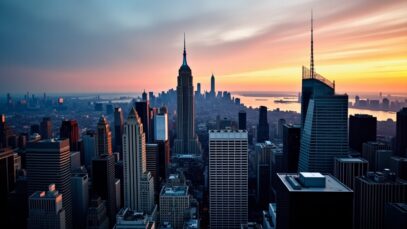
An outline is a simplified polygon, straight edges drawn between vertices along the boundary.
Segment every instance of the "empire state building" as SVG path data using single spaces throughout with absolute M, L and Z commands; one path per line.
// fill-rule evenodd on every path
M 195 134 L 194 117 L 195 119 L 194 98 L 193 78 L 191 70 L 187 63 L 186 55 L 185 40 L 185 35 L 184 37 L 184 41 L 183 62 L 179 70 L 177 81 L 177 108 L 176 131 L 176 138 L 174 144 L 174 154 L 201 154 L 201 148 L 199 143 Z

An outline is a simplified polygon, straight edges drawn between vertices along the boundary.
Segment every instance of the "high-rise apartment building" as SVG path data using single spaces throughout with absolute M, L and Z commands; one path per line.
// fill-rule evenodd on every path
M 211 130 L 209 133 L 209 214 L 210 228 L 238 228 L 242 224 L 246 224 L 248 220 L 248 136 L 246 130 L 230 131 L 232 130 Z

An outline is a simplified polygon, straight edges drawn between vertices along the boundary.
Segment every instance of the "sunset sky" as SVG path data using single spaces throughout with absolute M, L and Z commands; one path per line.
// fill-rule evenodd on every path
M 310 20 L 311 8 L 314 14 L 315 71 L 331 80 L 335 80 L 339 92 L 355 93 L 364 92 L 407 93 L 407 0 L 361 0 L 353 1 L 329 0 L 281 1 L 274 0 L 194 1 L 122 1 L 53 1 L 1 0 L 0 5 L 0 92 L 120 92 L 159 91 L 175 88 L 178 69 L 182 61 L 183 32 L 186 32 L 188 62 L 194 77 L 194 83 L 201 82 L 203 90 L 208 90 L 211 72 L 216 75 L 217 89 L 233 91 L 299 91 L 301 83 L 301 65 L 309 66 L 310 40 Z

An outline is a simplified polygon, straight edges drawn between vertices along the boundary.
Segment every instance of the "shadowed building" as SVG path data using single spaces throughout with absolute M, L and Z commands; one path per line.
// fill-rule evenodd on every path
M 78 124 L 76 120 L 66 120 L 62 121 L 60 129 L 60 137 L 61 139 L 65 139 L 65 138 L 69 139 L 70 145 L 70 150 L 73 151 L 78 151 L 79 149 L 78 145 L 79 139 L 79 129 Z
M 397 113 L 396 142 L 396 151 L 397 155 L 404 157 L 407 157 L 407 107 L 405 107 Z
M 101 116 L 97 125 L 97 153 L 98 155 L 102 155 L 106 154 L 108 155 L 112 155 L 112 138 L 111 133 L 110 126 L 107 120 L 104 116 Z
M 260 106 L 259 109 L 259 119 L 257 131 L 257 142 L 260 143 L 269 140 L 269 124 L 267 118 L 267 107 L 263 106 Z
M 351 115 L 349 119 L 349 146 L 353 149 L 361 153 L 362 149 L 363 143 L 370 141 L 376 141 L 377 127 L 377 118 L 370 115 L 361 114 L 357 114 L 355 115 Z

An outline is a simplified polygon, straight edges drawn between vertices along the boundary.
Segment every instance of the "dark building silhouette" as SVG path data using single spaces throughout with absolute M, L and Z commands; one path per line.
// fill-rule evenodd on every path
M 87 227 L 85 228 L 92 229 L 105 229 L 109 228 L 109 219 L 107 215 L 106 201 L 101 199 L 101 197 L 96 195 L 97 196 L 92 196 L 91 200 L 90 201 L 87 213 Z
M 148 100 L 144 100 L 142 101 L 137 101 L 135 104 L 135 108 L 137 113 L 141 120 L 143 125 L 143 129 L 146 137 L 146 142 L 150 142 L 150 137 L 149 139 L 150 133 L 150 107 L 149 102 Z
M 30 127 L 30 134 L 34 134 L 36 133 L 40 134 L 40 125 L 38 124 L 32 124 Z
M 15 174 L 14 159 L 14 155 L 12 150 L 8 148 L 0 149 L 0 209 L 2 213 L 0 216 L 0 226 L 4 227 L 7 219 L 5 217 L 9 207 L 7 204 L 7 197 L 10 192 L 14 190 L 15 186 Z
M 353 149 L 359 152 L 362 152 L 362 149 L 363 143 L 370 141 L 376 141 L 377 129 L 377 118 L 370 115 L 361 114 L 357 114 L 355 115 L 351 115 L 349 119 L 349 146 Z
M 5 148 L 9 146 L 9 140 L 10 138 L 13 134 L 12 129 L 7 125 L 6 121 L 6 117 L 3 113 L 0 117 L 0 148 Z
M 50 117 L 44 117 L 41 122 L 40 125 L 40 134 L 42 139 L 48 139 L 53 137 L 52 130 L 52 122 Z M 40 189 L 38 190 L 42 190 L 44 189 Z
M 375 171 L 379 170 L 380 164 L 388 160 L 390 160 L 391 154 L 391 146 L 387 143 L 385 142 L 375 141 L 373 142 L 369 142 L 363 143 L 362 152 L 361 156 L 369 162 L 369 170 L 371 171 Z M 383 156 L 385 157 L 380 157 Z
M 238 116 L 238 120 L 239 124 L 238 122 L 239 128 L 241 130 L 246 130 L 247 128 L 247 116 L 245 111 L 244 110 L 240 110 L 242 111 L 239 111 Z
M 79 151 L 78 143 L 79 141 L 79 129 L 78 124 L 76 120 L 63 120 L 60 129 L 60 138 L 63 139 L 69 139 L 70 145 L 70 150 L 73 151 Z
M 72 222 L 72 204 L 71 181 L 70 152 L 69 139 L 49 139 L 47 140 L 43 140 L 36 142 L 31 142 L 27 144 L 26 155 L 26 164 L 28 184 L 28 195 L 30 195 L 36 191 L 41 190 L 48 190 L 48 185 L 54 183 L 63 196 L 63 208 L 65 209 L 66 213 L 65 219 L 67 228 L 71 228 Z
M 103 155 L 105 154 L 112 155 L 112 138 L 111 133 L 110 126 L 107 120 L 104 116 L 101 116 L 97 125 L 96 145 L 96 150 L 98 155 Z
M 403 157 L 393 156 L 390 160 L 390 167 L 389 165 L 390 170 L 395 172 L 396 176 L 400 178 L 401 179 L 407 180 L 407 158 Z
M 277 209 L 276 220 L 278 229 L 310 228 L 317 229 L 336 228 L 334 229 L 352 228 L 353 191 L 344 185 L 331 175 L 323 175 L 319 173 L 279 173 L 277 175 L 279 179 L 279 183 L 280 187 L 277 192 Z
M 114 110 L 114 135 L 115 139 L 114 144 L 115 151 L 116 151 L 120 153 L 120 158 L 122 158 L 122 143 L 123 127 L 124 123 L 123 112 L 121 108 L 120 107 L 116 107 Z
M 269 124 L 267 118 L 267 107 L 263 106 L 260 106 L 259 109 L 259 120 L 257 132 L 257 142 L 263 142 L 269 140 Z
M 383 227 L 387 229 L 403 229 L 407 228 L 407 203 L 386 203 L 385 208 L 384 224 Z
M 343 158 L 336 158 L 335 160 L 334 169 L 334 173 L 333 175 L 349 188 L 354 189 L 354 181 L 356 177 L 360 177 L 366 175 L 369 169 L 369 165 L 368 161 L 362 158 L 357 158 L 345 157 Z
M 266 141 L 268 142 L 262 143 L 257 143 L 255 147 L 256 173 L 256 197 L 257 205 L 261 207 L 262 209 L 266 209 L 271 200 L 271 192 L 272 194 L 271 185 L 271 178 L 272 172 L 271 174 L 272 158 L 271 160 L 272 155 L 270 142 Z
M 215 78 L 212 72 L 211 81 L 211 90 L 210 92 L 211 96 L 215 97 L 216 92 L 215 87 Z
M 396 138 L 396 151 L 397 155 L 405 157 L 407 157 L 407 107 L 406 107 L 398 112 L 397 111 Z
M 283 171 L 290 173 L 294 173 L 298 171 L 299 155 L 300 149 L 301 125 L 285 124 L 282 129 L 283 147 Z
M 381 172 L 370 172 L 365 176 L 356 178 L 354 191 L 355 193 L 355 229 L 380 229 L 384 228 L 384 216 L 385 204 L 391 202 L 407 202 L 407 181 L 396 178 L 395 174 L 388 170 Z
M 109 218 L 110 224 L 112 226 L 114 225 L 116 214 L 116 204 L 115 181 L 115 160 L 113 155 L 104 154 L 99 156 L 99 157 L 92 160 L 92 190 L 93 194 L 100 196 L 104 200 L 106 200 L 107 214 Z
M 185 37 L 184 39 L 184 43 L 183 62 L 179 70 L 179 74 L 177 80 L 177 101 L 176 124 L 176 138 L 174 141 L 174 154 L 201 154 L 201 149 L 195 133 L 195 111 L 193 82 L 193 78 L 191 70 L 187 63 L 185 43 Z

